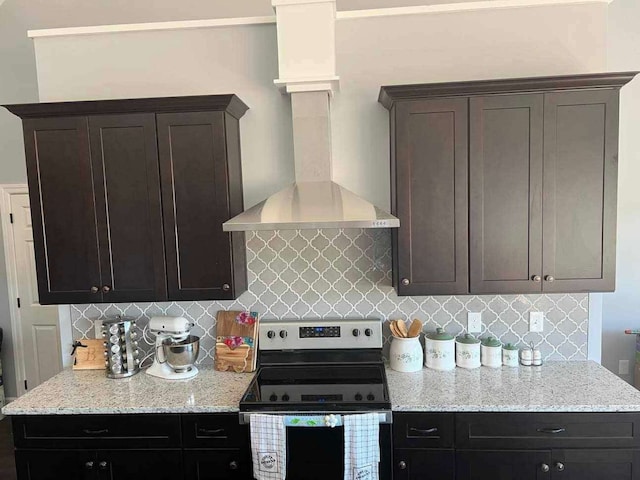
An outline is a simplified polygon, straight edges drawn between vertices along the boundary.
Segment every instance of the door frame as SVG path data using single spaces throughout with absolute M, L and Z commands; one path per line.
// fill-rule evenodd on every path
M 11 207 L 11 195 L 28 194 L 28 188 L 26 184 L 4 184 L 0 186 L 0 214 L 4 251 L 4 256 L 7 279 L 7 285 L 10 315 L 10 321 L 12 332 L 11 338 L 13 350 L 13 355 L 15 372 L 16 392 L 18 396 L 24 395 L 25 391 L 23 380 L 25 377 L 25 370 L 24 359 L 22 353 L 23 348 L 15 348 L 22 345 L 23 340 L 20 325 L 20 311 L 15 300 L 18 298 L 17 275 L 15 256 L 15 246 L 13 234 L 13 230 L 10 219 Z
M 12 195 L 29 195 L 27 184 L 0 184 L 0 224 L 3 241 L 5 266 L 6 270 L 8 299 L 10 315 L 11 337 L 14 365 L 15 386 L 17 396 L 23 395 L 26 391 L 24 387 L 24 380 L 26 376 L 22 345 L 23 341 L 21 327 L 21 313 L 15 300 L 18 296 L 18 283 L 17 268 L 15 258 L 15 244 L 12 225 L 10 219 L 10 213 L 12 213 L 11 200 Z M 64 346 L 71 343 L 71 322 L 68 305 L 58 305 L 58 327 L 60 334 L 63 352 L 61 352 L 63 369 L 71 365 L 71 357 L 65 354 Z

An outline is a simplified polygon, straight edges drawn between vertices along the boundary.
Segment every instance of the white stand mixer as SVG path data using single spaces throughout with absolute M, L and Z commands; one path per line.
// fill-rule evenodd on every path
M 155 347 L 155 357 L 152 365 L 146 370 L 147 374 L 164 379 L 175 380 L 188 379 L 198 375 L 198 368 L 193 364 L 197 358 L 199 346 L 198 337 L 190 337 L 190 331 L 193 326 L 188 320 L 183 317 L 157 316 L 150 319 L 148 326 L 150 332 L 156 336 Z M 181 351 L 174 359 L 168 359 L 165 348 L 171 348 L 179 347 Z M 180 343 L 191 338 L 196 341 L 188 343 L 182 348 Z M 181 360 L 176 362 L 177 357 Z

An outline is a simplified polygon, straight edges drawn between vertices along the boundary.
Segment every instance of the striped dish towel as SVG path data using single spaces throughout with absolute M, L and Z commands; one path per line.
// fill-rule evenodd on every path
M 286 430 L 283 417 L 275 415 L 252 414 L 250 417 L 250 434 L 253 468 L 253 475 L 256 480 L 285 480 L 286 476 Z
M 379 417 L 377 413 L 356 414 L 343 416 L 344 434 L 344 480 L 378 480 L 379 476 L 380 449 L 379 444 Z

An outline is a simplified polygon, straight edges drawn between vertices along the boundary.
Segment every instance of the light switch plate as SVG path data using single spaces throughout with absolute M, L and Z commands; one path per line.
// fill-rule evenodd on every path
M 481 312 L 468 312 L 467 327 L 467 331 L 470 333 L 478 333 L 482 331 L 482 316 Z
M 529 332 L 543 332 L 544 320 L 544 316 L 543 312 L 529 312 Z
M 628 375 L 629 373 L 629 360 L 619 360 L 619 375 Z

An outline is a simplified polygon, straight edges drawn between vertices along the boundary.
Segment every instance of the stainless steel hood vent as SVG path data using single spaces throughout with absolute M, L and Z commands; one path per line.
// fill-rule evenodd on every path
M 296 229 L 344 228 L 399 228 L 399 220 L 331 180 L 331 170 L 330 99 L 328 90 L 291 93 L 296 182 L 253 207 L 231 219 L 223 224 L 223 231 L 242 231 Z

